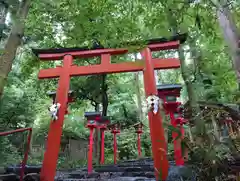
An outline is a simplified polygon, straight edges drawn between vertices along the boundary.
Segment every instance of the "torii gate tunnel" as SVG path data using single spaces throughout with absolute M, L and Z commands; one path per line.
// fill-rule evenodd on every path
M 179 59 L 175 58 L 159 59 L 161 58 L 152 58 L 151 52 L 172 49 L 177 49 L 181 43 L 186 40 L 186 34 L 173 37 L 170 39 L 156 39 L 148 40 L 146 46 L 140 51 L 143 59 L 136 62 L 111 63 L 111 56 L 125 54 L 129 53 L 127 48 L 112 49 L 108 48 L 97 49 L 77 48 L 49 49 L 33 49 L 33 52 L 42 60 L 63 60 L 63 65 L 55 68 L 44 69 L 40 70 L 38 77 L 41 79 L 59 78 L 56 98 L 56 102 L 61 104 L 58 114 L 58 119 L 54 121 L 51 121 L 48 135 L 47 146 L 45 153 L 40 176 L 42 181 L 53 181 L 56 173 L 56 168 L 60 146 L 60 144 L 65 112 L 67 108 L 70 79 L 73 76 L 82 76 L 98 74 L 104 74 L 130 72 L 143 71 L 144 83 L 146 97 L 153 95 L 157 95 L 156 83 L 154 73 L 154 69 L 165 69 L 178 68 L 180 67 L 180 63 Z M 154 114 L 150 111 L 148 114 L 152 147 L 156 179 L 160 179 L 165 180 L 168 175 L 168 170 L 169 166 L 167 156 L 167 144 L 164 135 L 164 130 L 160 113 Z M 101 62 L 100 64 L 85 66 L 78 66 L 73 64 L 73 59 L 76 58 L 96 57 L 97 56 L 101 58 Z

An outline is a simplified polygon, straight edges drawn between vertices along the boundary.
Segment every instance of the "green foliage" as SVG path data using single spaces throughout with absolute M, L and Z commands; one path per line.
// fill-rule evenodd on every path
M 82 167 L 87 165 L 87 160 L 68 160 L 68 158 L 64 156 L 59 156 L 58 161 L 58 166 L 57 164 L 58 169 L 69 169 Z
M 23 155 L 18 153 L 17 151 L 17 147 L 16 147 L 13 145 L 11 143 L 8 139 L 7 137 L 0 137 L 0 166 L 6 166 L 10 164 L 17 164 L 21 163 L 22 159 L 23 159 Z
M 30 48 L 35 47 L 39 48 L 92 46 L 93 42 L 97 40 L 105 47 L 124 47 L 123 42 L 137 40 L 144 40 L 148 38 L 168 37 L 175 33 L 171 30 L 175 26 L 178 32 L 188 32 L 188 40 L 183 46 L 186 68 L 185 70 L 160 70 L 157 74 L 160 83 L 183 83 L 183 75 L 187 75 L 187 81 L 191 81 L 194 95 L 200 100 L 219 102 L 239 103 L 239 92 L 237 86 L 235 74 L 232 68 L 231 57 L 223 40 L 220 28 L 216 21 L 216 15 L 210 2 L 204 1 L 195 4 L 188 1 L 179 2 L 175 0 L 161 1 L 147 1 L 139 0 L 135 1 L 89 0 L 80 1 L 54 0 L 49 1 L 43 0 L 34 0 L 26 22 L 24 44 L 19 51 L 11 73 L 9 74 L 7 86 L 0 104 L 0 130 L 6 130 L 30 126 L 34 126 L 33 144 L 44 144 L 50 122 L 50 116 L 47 109 L 52 100 L 45 93 L 57 89 L 57 80 L 38 80 L 37 75 L 40 68 L 54 67 L 62 63 L 52 61 L 46 62 L 40 62 L 31 52 Z M 136 134 L 131 128 L 132 124 L 141 121 L 146 122 L 145 118 L 141 120 L 136 99 L 137 95 L 135 80 L 132 73 L 108 75 L 106 80 L 108 100 L 108 108 L 107 113 L 112 122 L 120 122 L 124 130 L 118 138 L 119 155 L 121 159 L 137 158 Z M 89 133 L 84 124 L 84 111 L 102 110 L 102 95 L 104 91 L 102 87 L 102 75 L 79 77 L 72 78 L 70 88 L 75 92 L 76 102 L 69 106 L 70 114 L 65 117 L 62 140 L 72 138 L 76 139 L 80 138 L 87 139 Z M 224 144 L 213 143 L 213 148 L 208 141 L 202 148 L 198 144 L 192 145 L 190 159 L 196 163 L 203 164 L 208 168 L 215 169 L 220 165 L 212 164 L 212 160 L 220 161 L 229 155 L 229 151 Z M 23 136 L 16 136 L 16 140 L 12 137 L 4 138 L 0 143 L 0 153 L 1 163 L 9 163 L 19 159 L 20 154 L 15 151 L 23 140 Z M 142 150 L 144 156 L 151 156 L 151 143 L 148 129 L 144 129 L 142 137 Z M 61 155 L 58 164 L 59 168 L 72 168 L 86 164 L 84 160 L 76 161 L 70 161 Z M 106 133 L 106 163 L 112 163 L 113 156 L 112 145 L 112 134 Z M 74 63 L 81 66 L 99 63 L 99 58 L 91 59 L 76 59 Z M 154 52 L 153 57 L 177 57 L 177 51 Z M 232 13 L 239 27 L 240 13 L 237 1 L 233 1 Z M 192 97 L 184 84 L 181 94 L 181 101 L 185 102 Z M 112 62 L 133 61 L 130 55 L 112 57 Z M 42 152 L 37 155 L 30 155 L 30 163 L 40 164 L 43 157 Z M 173 156 L 173 140 L 169 139 L 168 155 Z M 144 46 L 144 41 L 137 46 L 132 47 L 127 45 L 133 52 Z M 141 91 L 139 97 L 144 98 L 142 79 L 140 75 L 139 82 Z M 172 131 L 177 131 L 166 123 L 165 125 L 169 130 L 169 138 Z M 212 83 L 207 86 L 204 81 L 206 76 Z M 209 177 L 217 176 L 217 172 L 213 172 Z M 14 17 L 13 5 L 10 10 Z M 201 173 L 208 171 L 202 168 Z M 205 118 L 200 119 L 204 122 Z M 11 152 L 7 151 L 11 148 Z

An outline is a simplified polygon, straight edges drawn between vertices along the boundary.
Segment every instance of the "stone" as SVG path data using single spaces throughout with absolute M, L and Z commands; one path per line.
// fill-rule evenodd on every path
M 87 178 L 100 178 L 100 173 L 93 172 L 93 173 L 88 174 Z
M 197 175 L 193 170 L 192 168 L 184 166 L 172 166 L 169 168 L 169 172 L 168 177 L 166 181 L 197 181 Z

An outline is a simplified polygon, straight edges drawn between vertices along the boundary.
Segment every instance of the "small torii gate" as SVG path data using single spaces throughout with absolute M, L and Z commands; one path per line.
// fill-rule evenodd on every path
M 132 72 L 143 71 L 145 92 L 146 96 L 157 95 L 156 83 L 154 73 L 154 69 L 163 69 L 178 68 L 180 67 L 180 63 L 179 59 L 175 58 L 159 59 L 161 58 L 152 58 L 152 52 L 161 50 L 178 49 L 179 45 L 186 40 L 186 34 L 183 34 L 172 37 L 169 39 L 164 38 L 147 40 L 146 46 L 142 49 L 141 54 L 144 60 L 135 62 L 111 63 L 111 55 L 119 55 L 128 53 L 128 49 L 124 48 L 115 49 L 107 48 L 98 49 L 81 48 L 39 49 L 33 49 L 32 52 L 42 60 L 63 60 L 63 65 L 55 68 L 43 69 L 38 73 L 38 78 L 41 79 L 59 78 L 56 98 L 56 102 L 61 105 L 58 111 L 58 119 L 51 121 L 47 141 L 47 148 L 45 152 L 40 176 L 42 181 L 53 181 L 55 176 L 61 137 L 65 112 L 67 108 L 69 86 L 71 76 L 81 76 L 99 74 L 104 74 L 128 72 Z M 155 114 L 150 110 L 148 114 L 154 163 L 155 173 L 157 179 L 161 176 L 163 181 L 167 178 L 169 166 L 167 156 L 167 144 L 164 135 L 164 129 L 162 123 L 162 119 L 159 111 Z M 78 66 L 73 64 L 73 59 L 77 58 L 95 57 L 100 55 L 101 59 L 101 64 L 85 66 Z M 139 43 L 129 43 L 137 45 Z

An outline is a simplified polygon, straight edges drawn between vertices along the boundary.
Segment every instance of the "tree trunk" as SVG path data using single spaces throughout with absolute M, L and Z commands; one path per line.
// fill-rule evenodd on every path
M 233 66 L 235 70 L 237 78 L 238 84 L 240 84 L 240 58 L 239 43 L 240 38 L 239 34 L 238 29 L 230 11 L 228 7 L 224 1 L 221 1 L 217 6 L 217 15 L 219 23 L 220 26 L 223 32 L 224 38 L 229 48 L 231 59 L 232 57 Z
M 194 86 L 187 71 L 187 67 L 188 68 L 185 63 L 185 58 L 184 51 L 182 46 L 180 46 L 178 50 L 179 60 L 180 58 L 181 70 L 182 76 L 185 83 L 188 94 L 189 104 L 191 109 L 190 110 L 192 114 L 191 113 L 191 118 L 194 118 L 195 125 L 199 128 L 197 129 L 200 134 L 203 134 L 204 130 L 204 126 L 203 122 L 199 121 L 197 116 L 200 111 L 199 107 L 197 103 L 197 98 L 194 91 Z M 173 14 L 175 13 L 170 10 L 172 9 L 168 9 L 168 16 L 170 28 L 172 32 L 173 35 L 177 35 L 179 32 L 178 28 L 177 17 L 174 17 Z
M 4 2 L 0 2 L 0 41 L 2 40 L 3 36 L 3 32 L 5 28 L 5 23 L 8 10 L 8 5 Z
M 189 137 L 190 142 L 193 143 L 194 142 L 193 138 L 190 124 L 187 126 L 187 130 Z
M 24 32 L 25 21 L 30 7 L 31 1 L 32 0 L 24 0 L 22 1 L 16 16 L 18 19 L 15 20 L 12 27 L 11 31 L 4 49 L 3 53 L 0 58 L 0 98 L 1 98 L 7 78 L 8 75 L 12 68 L 12 66 L 17 50 L 18 46 L 21 44 L 21 40 L 23 36 Z
M 215 114 L 211 115 L 211 118 L 214 132 L 215 138 L 218 139 L 220 137 L 219 132 L 218 126 L 215 119 L 215 115 L 213 115 Z
M 102 98 L 102 116 L 107 116 L 108 102 L 108 94 L 107 96 L 108 87 L 106 83 L 106 81 L 107 75 L 105 74 L 103 75 L 102 76 L 101 88 Z M 98 129 L 94 129 L 96 130 L 95 133 L 95 148 L 96 152 L 95 153 L 95 157 L 97 161 L 98 165 L 100 163 L 101 157 L 101 142 L 102 142 L 100 134 L 101 134 L 101 131 Z
M 102 114 L 103 116 L 107 116 L 108 102 L 108 97 L 107 93 L 108 87 L 106 83 L 106 81 L 107 75 L 105 74 L 103 75 L 102 76 L 102 88 L 101 86 L 102 92 Z
M 96 102 L 94 107 L 95 111 L 95 112 L 99 112 L 100 110 L 99 103 Z
M 144 116 L 142 108 L 142 99 L 141 92 L 140 81 L 139 76 L 140 78 L 140 72 L 136 72 L 134 75 L 134 79 L 136 86 L 137 103 L 138 109 L 138 113 L 140 121 L 142 122 L 144 118 Z M 135 61 L 137 61 L 137 55 L 135 55 Z

